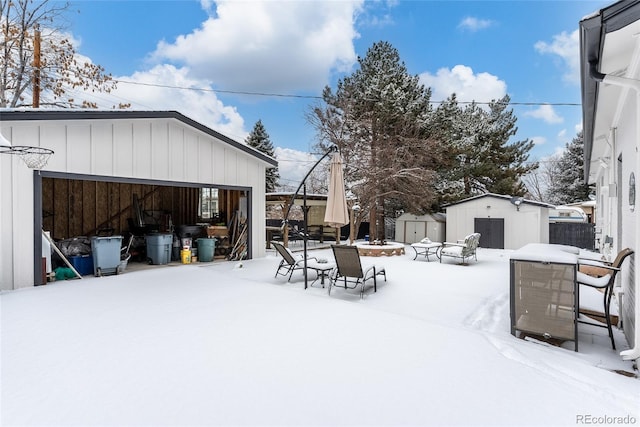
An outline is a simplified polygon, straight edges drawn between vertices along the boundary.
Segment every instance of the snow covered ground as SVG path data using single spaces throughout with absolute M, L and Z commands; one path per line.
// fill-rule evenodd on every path
M 640 380 L 612 372 L 616 370 L 634 372 L 631 362 L 622 361 L 617 352 L 628 348 L 621 333 L 616 331 L 617 351 L 612 350 L 605 329 L 580 325 L 579 352 L 569 342 L 562 348 L 512 337 L 509 326 L 509 251 L 479 249 L 478 259 L 467 266 L 457 265 L 454 260 L 436 261 L 414 260 L 410 247 L 404 256 L 374 259 L 386 268 L 388 281 L 380 283 L 376 294 L 370 289 L 361 301 L 358 292 L 335 289 L 330 295 L 317 283 L 305 291 L 302 272 L 296 272 L 291 282 L 274 276 L 280 257 L 274 252 L 253 261 L 168 265 L 137 271 L 132 266 L 123 275 L 54 282 L 46 286 L 1 293 L 0 425 L 9 425 L 456 425 L 563 425 L 640 423 Z M 332 259 L 330 249 L 311 250 L 312 255 Z

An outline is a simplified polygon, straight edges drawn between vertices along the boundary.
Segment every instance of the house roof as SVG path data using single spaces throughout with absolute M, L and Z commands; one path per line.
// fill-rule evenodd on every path
M 513 196 L 496 194 L 494 193 L 487 193 L 471 197 L 455 202 L 443 206 L 445 209 L 449 207 L 469 202 L 475 200 L 483 198 L 491 198 L 498 199 L 510 202 L 513 198 Z M 555 206 L 550 204 L 521 198 L 521 203 L 524 204 L 546 208 L 554 208 Z
M 634 77 L 626 75 L 631 63 L 636 40 L 635 36 L 640 28 L 640 0 L 621 0 L 582 19 L 579 24 L 580 31 L 581 86 L 585 166 L 584 174 L 585 182 L 589 182 L 589 178 L 597 167 L 600 159 L 607 155 L 607 145 L 605 139 L 616 114 L 618 100 L 622 92 L 620 87 L 600 84 L 591 76 L 590 63 L 597 64 L 596 68 L 600 73 Z
M 113 120 L 124 119 L 128 120 L 135 119 L 175 119 L 189 126 L 213 137 L 229 145 L 255 157 L 275 167 L 278 167 L 278 162 L 273 158 L 248 145 L 234 140 L 196 121 L 191 119 L 176 111 L 144 111 L 122 110 L 9 110 L 0 110 L 0 119 L 3 121 L 9 121 L 66 120 Z

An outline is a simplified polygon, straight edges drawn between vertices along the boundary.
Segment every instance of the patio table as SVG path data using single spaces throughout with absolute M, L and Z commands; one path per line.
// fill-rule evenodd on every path
M 411 246 L 415 252 L 414 260 L 416 260 L 419 255 L 424 255 L 429 262 L 429 255 L 434 255 L 438 258 L 440 258 L 440 250 L 442 247 L 442 243 L 438 242 L 422 243 L 419 242 L 411 244 Z
M 320 279 L 320 283 L 324 289 L 325 278 L 327 278 L 332 270 L 336 267 L 336 263 L 330 263 L 326 262 L 324 263 L 312 260 L 308 260 L 307 267 L 309 269 L 316 271 L 317 275 L 316 279 L 312 282 L 310 286 L 311 286 Z

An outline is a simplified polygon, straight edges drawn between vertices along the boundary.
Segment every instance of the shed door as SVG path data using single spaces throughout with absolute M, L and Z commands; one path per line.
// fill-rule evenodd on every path
M 504 218 L 474 218 L 474 231 L 481 234 L 479 246 L 483 248 L 504 249 Z
M 405 221 L 405 243 L 415 243 L 426 237 L 426 223 L 422 221 Z

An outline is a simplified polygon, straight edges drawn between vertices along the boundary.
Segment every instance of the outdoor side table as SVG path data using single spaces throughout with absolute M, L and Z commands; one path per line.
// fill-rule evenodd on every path
M 578 346 L 579 288 L 576 282 L 577 255 L 557 249 L 554 245 L 535 244 L 526 246 L 512 254 L 510 261 L 510 292 L 511 334 L 519 337 L 518 333 L 536 335 L 546 340 L 553 339 L 573 341 L 575 351 L 578 351 Z
M 434 255 L 439 259 L 439 252 L 443 244 L 439 242 L 421 243 L 419 242 L 411 244 L 411 246 L 415 252 L 414 260 L 416 260 L 419 255 L 424 255 L 429 262 L 429 255 Z
M 316 279 L 312 282 L 310 286 L 312 286 L 319 279 L 322 286 L 324 289 L 325 278 L 329 278 L 329 273 L 336 267 L 336 263 L 323 263 L 312 260 L 308 260 L 307 267 L 309 269 L 316 271 L 317 275 Z

